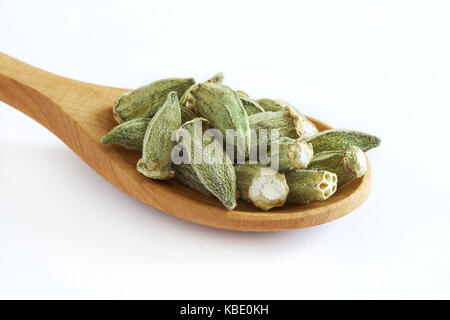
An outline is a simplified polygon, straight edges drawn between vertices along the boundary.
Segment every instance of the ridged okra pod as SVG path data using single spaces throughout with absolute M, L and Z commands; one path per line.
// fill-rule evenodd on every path
M 195 87 L 195 84 L 185 91 L 185 93 L 181 96 L 180 101 L 180 105 L 187 108 L 193 108 L 195 103 L 194 99 L 191 94 L 192 89 Z M 224 78 L 224 74 L 222 73 L 218 73 L 214 75 L 214 76 L 204 82 L 217 83 L 221 84 L 222 83 Z
M 195 82 L 193 78 L 171 78 L 157 81 L 154 82 L 122 95 L 117 99 L 113 109 L 113 113 L 116 120 L 120 123 L 128 121 L 137 118 L 142 118 L 153 117 L 165 101 L 169 92 L 175 91 L 180 98 Z
M 253 114 L 263 112 L 265 111 L 256 101 L 251 99 L 247 96 L 241 93 L 238 93 L 237 91 L 237 96 L 238 96 L 242 103 L 244 108 L 249 116 Z
M 172 165 L 175 170 L 175 178 L 183 184 L 205 195 L 211 197 L 215 197 L 203 184 L 199 179 L 199 178 L 190 164 L 182 164 L 176 165 Z
M 272 130 L 278 130 L 279 137 L 289 137 L 295 139 L 300 138 L 302 134 L 302 123 L 301 118 L 297 112 L 289 107 L 287 107 L 282 110 L 274 112 L 270 111 L 263 112 L 254 114 L 248 117 L 249 122 L 251 129 L 255 130 L 260 142 L 265 139 L 261 139 L 261 134 L 260 130 L 265 128 L 267 135 L 267 141 L 270 141 L 270 138 Z
M 103 144 L 112 144 L 110 143 L 118 144 L 130 149 L 138 150 L 142 150 L 144 136 L 149 123 L 151 119 L 149 118 L 137 118 L 124 123 L 118 125 L 109 132 L 109 133 L 102 137 L 101 142 Z
M 180 107 L 181 111 L 181 123 L 183 124 L 200 116 L 197 114 L 191 109 L 182 106 Z
M 313 157 L 314 152 L 311 144 L 304 141 L 300 139 L 294 139 L 287 137 L 282 137 L 275 142 L 271 143 L 271 158 L 278 157 L 278 164 L 279 168 L 278 170 L 283 172 L 287 170 L 296 169 L 302 169 L 307 168 L 310 161 Z M 278 148 L 273 147 L 274 143 L 278 143 Z
M 230 88 L 221 84 L 209 82 L 205 82 L 196 85 L 191 91 L 194 101 L 194 110 L 203 117 L 210 121 L 213 127 L 219 130 L 225 139 L 227 136 L 227 130 L 231 129 L 234 134 L 234 145 L 236 145 L 238 153 L 243 155 L 248 154 L 250 146 L 250 139 L 251 135 L 249 122 L 247 114 L 240 100 L 235 92 Z
M 151 120 L 147 128 L 144 138 L 143 145 L 142 158 L 138 161 L 137 170 L 148 178 L 164 180 L 172 178 L 175 174 L 171 167 L 171 156 L 172 150 L 175 144 L 171 139 L 173 131 L 179 128 L 181 124 L 181 113 L 179 103 L 176 92 L 170 92 L 164 104 L 157 112 Z
M 325 151 L 315 155 L 309 164 L 308 169 L 323 170 L 331 171 L 337 175 L 338 179 L 338 188 L 346 184 L 356 178 L 362 177 L 365 173 L 367 169 L 367 161 L 364 152 L 359 148 L 355 146 L 349 146 L 343 151 Z
M 180 144 L 182 148 L 184 163 L 189 163 L 202 185 L 217 198 L 219 199 L 228 210 L 232 210 L 236 205 L 236 176 L 232 162 L 224 151 L 222 145 L 214 139 L 207 139 L 203 133 L 204 129 L 208 129 L 208 123 L 207 119 L 197 118 L 183 124 L 180 129 L 176 130 L 174 137 Z
M 309 138 L 305 139 L 305 141 L 310 142 L 313 146 L 315 153 L 319 153 L 325 151 L 335 151 L 333 150 L 342 151 L 348 147 L 353 145 L 358 147 L 365 152 L 380 145 L 381 141 L 378 137 L 368 134 L 362 132 L 347 130 L 329 130 L 323 131 Z
M 264 98 L 262 99 L 258 99 L 257 101 L 260 106 L 266 111 L 271 111 L 273 112 L 280 111 L 287 107 L 291 107 L 292 108 L 291 104 L 283 100 L 279 99 L 274 99 Z
M 301 204 L 306 204 L 311 201 L 328 199 L 337 189 L 337 175 L 331 172 L 323 170 L 310 170 L 296 169 L 285 172 L 285 176 L 290 190 L 287 200 L 288 203 Z
M 277 99 L 270 99 L 264 98 L 266 99 L 262 99 L 256 100 L 265 111 L 278 111 L 282 110 L 287 107 L 288 107 L 296 111 L 300 115 L 302 123 L 302 134 L 301 139 L 305 139 L 314 135 L 318 133 L 318 130 L 314 124 L 309 120 L 290 103 L 283 100 Z
M 235 167 L 237 186 L 240 193 L 240 197 L 253 203 L 257 207 L 267 211 L 274 207 L 284 206 L 289 190 L 286 180 L 283 174 L 260 164 L 242 164 Z

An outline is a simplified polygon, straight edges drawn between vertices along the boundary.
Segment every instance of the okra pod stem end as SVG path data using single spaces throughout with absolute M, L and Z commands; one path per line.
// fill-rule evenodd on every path
M 166 170 L 168 171 L 161 170 L 161 168 L 160 164 L 155 162 L 151 162 L 146 166 L 143 160 L 141 158 L 138 162 L 136 167 L 138 171 L 139 172 L 145 176 L 152 179 L 163 180 L 167 180 L 172 178 L 176 175 L 175 174 L 174 170 Z

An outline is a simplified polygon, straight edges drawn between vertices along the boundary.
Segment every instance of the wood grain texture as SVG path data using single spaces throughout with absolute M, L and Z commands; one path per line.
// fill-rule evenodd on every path
M 57 136 L 99 174 L 127 194 L 160 210 L 188 221 L 219 228 L 246 231 L 275 231 L 313 226 L 331 221 L 346 215 L 362 204 L 368 196 L 371 188 L 371 171 L 369 163 L 367 172 L 363 178 L 355 180 L 342 188 L 326 201 L 314 202 L 307 205 L 290 205 L 267 212 L 261 212 L 248 203 L 240 201 L 238 207 L 232 211 L 225 210 L 218 200 L 204 196 L 173 180 L 165 181 L 148 180 L 137 172 L 135 168 L 140 153 L 111 145 L 105 146 L 100 143 L 100 138 L 116 125 L 111 110 L 117 95 L 129 90 L 91 84 L 58 76 L 33 67 L 8 56 L 0 52 L 0 99 L 39 122 Z M 331 128 L 322 122 L 309 118 L 321 131 Z

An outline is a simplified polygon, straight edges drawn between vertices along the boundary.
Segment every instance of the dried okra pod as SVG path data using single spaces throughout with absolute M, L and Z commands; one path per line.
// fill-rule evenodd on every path
M 164 180 L 172 178 L 175 174 L 171 167 L 171 154 L 175 143 L 171 140 L 172 132 L 181 126 L 181 113 L 179 103 L 176 92 L 170 92 L 165 102 L 150 121 L 145 134 L 143 144 L 142 158 L 138 161 L 137 170 L 148 178 Z
M 218 83 L 222 83 L 224 78 L 224 74 L 221 72 L 214 75 L 214 76 L 207 80 L 206 80 L 207 82 Z
M 359 148 L 355 146 L 349 146 L 343 151 L 326 151 L 316 154 L 309 164 L 308 169 L 323 170 L 331 171 L 336 174 L 338 178 L 338 182 L 337 186 L 340 187 L 353 180 L 353 179 L 362 177 L 365 173 L 367 169 L 367 164 L 364 152 Z
M 182 146 L 183 157 L 186 155 L 188 162 L 203 186 L 217 198 L 221 201 L 228 210 L 232 210 L 236 205 L 236 178 L 234 168 L 231 161 L 223 150 L 222 145 L 214 139 L 208 139 L 202 134 L 203 130 L 208 127 L 208 121 L 201 118 L 197 118 L 183 124 L 180 129 L 176 130 L 174 135 L 176 139 Z M 198 129 L 201 135 L 196 140 Z
M 210 121 L 213 127 L 219 130 L 222 134 L 224 138 L 227 137 L 226 131 L 230 129 L 234 130 L 234 143 L 237 147 L 237 152 L 243 155 L 248 154 L 250 146 L 250 139 L 251 135 L 249 122 L 247 114 L 240 100 L 235 92 L 230 88 L 221 84 L 208 82 L 198 84 L 191 90 L 191 94 L 195 100 L 194 105 L 194 110 L 203 117 Z
M 378 137 L 368 134 L 356 131 L 346 130 L 328 130 L 318 133 L 318 134 L 306 139 L 305 141 L 310 142 L 313 146 L 315 153 L 319 153 L 323 151 L 344 150 L 348 147 L 353 145 L 358 147 L 365 152 L 380 145 L 381 141 Z
M 278 144 L 278 152 L 274 151 L 271 151 L 271 158 L 278 155 L 278 161 L 279 171 L 284 171 L 294 169 L 303 169 L 307 167 L 314 154 L 312 145 L 311 144 L 299 139 L 294 139 L 287 137 L 282 137 L 275 142 Z
M 318 200 L 326 200 L 333 194 L 334 194 L 337 188 L 337 175 L 331 172 L 323 170 L 310 170 L 296 169 L 285 172 L 285 175 L 290 191 L 287 199 L 288 203 L 302 204 L 306 204 L 311 201 Z
M 195 82 L 193 78 L 171 78 L 157 81 L 154 82 L 122 95 L 117 99 L 113 109 L 113 113 L 116 120 L 120 123 L 128 121 L 137 118 L 142 118 L 153 117 L 165 101 L 169 92 L 175 91 L 178 96 L 182 96 Z
M 192 120 L 200 116 L 197 114 L 191 109 L 182 106 L 180 107 L 181 111 L 181 123 L 183 124 L 188 121 Z
M 256 113 L 263 112 L 265 111 L 257 102 L 249 98 L 249 97 L 237 92 L 236 92 L 243 105 L 244 108 L 249 116 Z
M 315 135 L 319 133 L 319 132 L 316 126 L 301 113 L 299 112 L 300 115 L 302 119 L 302 127 L 303 131 L 302 134 L 301 139 L 306 139 Z
M 180 101 L 180 105 L 185 107 L 188 108 L 193 108 L 195 103 L 194 99 L 191 94 L 192 89 L 196 86 L 192 85 L 189 89 L 185 91 L 185 93 L 181 96 Z M 214 76 L 204 82 L 217 83 L 221 84 L 222 83 L 224 78 L 224 74 L 222 73 L 218 73 L 214 75 Z
M 274 112 L 283 110 L 286 106 L 292 108 L 293 106 L 289 103 L 285 101 L 278 99 L 272 99 L 265 98 L 257 100 L 258 104 L 266 111 L 270 111 Z
M 236 94 L 249 98 L 250 96 L 245 92 L 241 90 L 236 90 L 236 92 L 235 90 Z
M 194 170 L 190 164 L 180 164 L 173 166 L 175 170 L 175 178 L 183 184 L 205 195 L 210 197 L 214 197 L 214 195 L 202 184 Z
M 315 125 L 309 120 L 300 112 L 292 105 L 288 102 L 278 99 L 260 99 L 256 101 L 260 104 L 260 106 L 266 111 L 279 111 L 286 107 L 289 107 L 296 111 L 300 116 L 302 121 L 302 134 L 301 138 L 304 139 L 311 137 L 319 132 Z
M 242 198 L 251 202 L 257 207 L 267 211 L 274 207 L 284 206 L 289 189 L 284 175 L 268 167 L 266 167 L 260 164 L 242 164 L 235 167 L 237 185 L 241 198 Z
M 101 142 L 103 144 L 109 144 L 113 143 L 118 144 L 130 149 L 142 150 L 144 136 L 149 123 L 151 119 L 149 118 L 137 118 L 124 123 L 118 125 L 109 132 L 109 133 L 102 137 Z
M 297 112 L 293 109 L 289 107 L 285 107 L 283 110 L 274 112 L 269 111 L 257 113 L 250 116 L 248 118 L 251 129 L 255 129 L 258 135 L 260 129 L 267 129 L 267 137 L 270 137 L 270 133 L 272 129 L 278 130 L 280 137 L 286 136 L 295 139 L 300 138 L 302 134 L 302 123 L 301 118 Z

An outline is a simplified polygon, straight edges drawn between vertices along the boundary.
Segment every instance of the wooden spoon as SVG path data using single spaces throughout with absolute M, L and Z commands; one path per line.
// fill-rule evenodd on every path
M 140 154 L 117 146 L 105 146 L 100 143 L 100 138 L 116 125 L 112 112 L 112 107 L 117 96 L 129 90 L 96 85 L 65 78 L 33 67 L 8 56 L 0 52 L 0 99 L 37 121 L 56 135 L 99 174 L 121 190 L 133 197 L 167 213 L 192 222 L 219 228 L 246 231 L 272 231 L 308 227 L 328 222 L 344 216 L 362 204 L 368 196 L 371 188 L 371 172 L 369 163 L 367 172 L 363 178 L 354 181 L 339 190 L 329 200 L 313 202 L 307 205 L 289 205 L 273 209 L 269 212 L 263 212 L 242 200 L 234 211 L 226 211 L 218 200 L 204 196 L 173 180 L 165 181 L 148 180 L 137 172 L 135 167 Z M 320 130 L 330 129 L 328 125 L 309 117 Z

